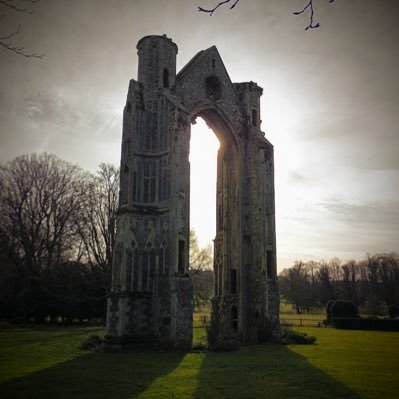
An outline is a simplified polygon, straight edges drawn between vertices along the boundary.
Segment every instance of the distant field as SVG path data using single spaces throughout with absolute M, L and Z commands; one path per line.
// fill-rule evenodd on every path
M 222 353 L 176 353 L 160 352 L 120 353 L 112 354 L 81 351 L 76 349 L 89 330 L 25 330 L 0 332 L 0 398 L 62 399 L 67 398 L 103 399 L 152 398 L 224 398 L 228 399 L 243 398 L 286 398 L 319 398 L 396 398 L 399 378 L 399 333 L 336 330 L 332 328 L 299 328 L 305 332 L 318 337 L 318 344 L 310 346 L 268 344 L 241 348 L 238 352 Z

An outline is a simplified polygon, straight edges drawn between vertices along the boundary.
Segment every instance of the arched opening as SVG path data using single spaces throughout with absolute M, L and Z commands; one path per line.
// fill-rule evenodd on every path
M 195 230 L 200 247 L 204 247 L 208 244 L 213 242 L 216 234 L 216 193 L 217 171 L 217 154 L 220 146 L 220 142 L 212 130 L 207 126 L 205 121 L 200 117 L 196 117 L 196 123 L 191 126 L 190 157 L 189 156 L 190 165 L 190 229 Z
M 191 128 L 190 157 L 190 228 L 197 231 L 199 244 L 203 247 L 212 240 L 213 244 L 213 258 L 212 263 L 213 281 L 210 285 L 209 299 L 214 298 L 213 306 L 221 306 L 222 317 L 226 326 L 230 326 L 230 333 L 237 333 L 239 321 L 238 307 L 240 291 L 241 233 L 240 227 L 241 219 L 240 209 L 241 197 L 241 166 L 240 149 L 233 132 L 228 123 L 214 106 L 198 112 L 194 124 Z M 235 306 L 234 323 L 230 311 L 222 310 L 223 301 L 226 296 L 231 296 L 231 306 Z M 196 281 L 193 277 L 194 299 L 195 304 L 196 286 Z M 203 286 L 197 288 L 202 291 Z M 205 293 L 199 291 L 200 296 Z
M 233 331 L 237 331 L 238 329 L 238 310 L 236 306 L 232 306 L 231 309 L 231 327 Z
M 166 68 L 164 68 L 163 73 L 163 85 L 165 88 L 169 88 L 169 70 Z

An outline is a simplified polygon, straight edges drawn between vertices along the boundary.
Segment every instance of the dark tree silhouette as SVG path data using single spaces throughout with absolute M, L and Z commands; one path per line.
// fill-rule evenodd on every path
M 190 267 L 189 272 L 193 285 L 193 297 L 194 307 L 197 308 L 205 305 L 209 305 L 211 299 L 213 295 L 214 286 L 213 261 L 212 249 L 211 245 L 202 248 L 199 246 L 198 239 L 194 230 L 190 230 L 190 243 L 189 247 L 190 255 Z
M 15 30 L 4 34 L 0 35 L 0 47 L 10 51 L 27 58 L 35 58 L 42 59 L 46 54 L 39 54 L 35 52 L 31 52 L 27 51 L 24 47 L 15 45 L 13 41 L 19 34 L 21 30 L 21 24 L 19 24 Z M 18 12 L 31 15 L 34 13 L 33 6 L 40 2 L 40 0 L 0 0 L 0 5 L 6 9 L 10 9 L 14 12 Z M 4 19 L 7 15 L 5 14 L 0 15 L 0 20 Z
M 312 29 L 320 27 L 320 22 L 314 23 L 314 9 L 313 0 L 308 0 L 303 9 L 299 11 L 292 13 L 295 15 L 299 15 L 309 13 L 309 22 L 305 30 Z M 230 5 L 229 10 L 233 9 L 238 4 L 240 0 L 225 0 L 218 2 L 215 7 L 211 8 L 205 9 L 201 7 L 198 7 L 198 11 L 206 13 L 211 16 L 212 16 L 215 11 L 220 7 L 228 4 Z M 336 0 L 328 0 L 330 4 Z

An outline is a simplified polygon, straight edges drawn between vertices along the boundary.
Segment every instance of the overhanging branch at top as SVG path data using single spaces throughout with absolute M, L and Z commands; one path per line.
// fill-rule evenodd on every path
M 309 14 L 309 22 L 305 29 L 305 30 L 312 29 L 321 27 L 319 22 L 314 23 L 314 7 L 313 0 L 308 0 L 303 9 L 299 11 L 294 12 L 293 15 L 298 15 L 305 14 L 307 11 Z M 223 0 L 218 3 L 212 8 L 205 8 L 198 6 L 198 11 L 206 13 L 211 17 L 215 11 L 220 7 L 228 4 L 233 1 L 229 8 L 230 10 L 235 8 L 235 7 L 239 2 L 241 0 Z M 330 4 L 336 0 L 328 0 Z

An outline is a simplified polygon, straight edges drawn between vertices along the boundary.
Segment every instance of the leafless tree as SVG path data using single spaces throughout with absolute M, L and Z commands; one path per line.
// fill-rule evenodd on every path
M 305 29 L 305 30 L 312 29 L 320 27 L 320 22 L 314 23 L 314 7 L 313 0 L 307 0 L 302 10 L 294 12 L 293 15 L 299 15 L 307 13 L 309 14 L 309 22 Z M 240 0 L 223 0 L 218 3 L 212 8 L 208 8 L 198 7 L 198 11 L 206 13 L 211 16 L 212 16 L 215 11 L 220 7 L 224 5 L 229 5 L 229 10 L 234 9 L 237 4 L 238 4 Z M 330 4 L 336 0 L 328 0 Z
M 200 248 L 195 230 L 190 230 L 190 241 L 189 245 L 190 257 L 190 269 L 193 273 L 197 273 L 201 271 L 207 270 L 211 270 L 213 263 L 212 248 L 210 244 L 203 248 Z
M 213 295 L 214 287 L 214 274 L 212 269 L 213 263 L 212 249 L 211 244 L 203 248 L 200 248 L 196 234 L 194 230 L 190 230 L 190 274 L 193 284 L 193 295 L 194 307 L 197 308 L 208 304 Z
M 71 258 L 75 249 L 77 233 L 73 223 L 80 210 L 84 175 L 79 167 L 61 160 L 52 154 L 43 154 L 23 155 L 4 165 L 0 165 L 0 228 L 22 260 L 25 268 L 25 272 L 28 276 L 37 275 L 53 266 Z
M 283 270 L 280 275 L 280 281 L 281 289 L 284 294 L 285 299 L 292 303 L 294 306 L 297 314 L 308 312 L 312 306 L 312 275 L 314 267 L 313 262 L 310 269 L 306 264 L 298 260 L 291 268 Z
M 21 24 L 19 24 L 16 29 L 10 32 L 0 35 L 0 46 L 5 49 L 27 58 L 35 58 L 42 59 L 46 54 L 39 54 L 35 52 L 31 52 L 27 51 L 24 47 L 15 45 L 13 42 L 20 33 L 21 29 Z M 41 0 L 0 0 L 0 5 L 5 9 L 12 10 L 12 12 L 18 12 L 24 14 L 32 15 L 34 11 L 33 7 Z M 0 20 L 5 19 L 7 14 L 3 13 L 0 16 Z
M 110 272 L 112 263 L 112 254 L 115 241 L 115 216 L 118 205 L 119 183 L 119 169 L 113 165 L 101 163 L 96 175 L 90 175 L 86 185 L 84 204 L 81 210 L 81 217 L 77 219 L 78 227 L 82 242 L 88 262 L 93 266 L 97 266 L 104 272 Z

